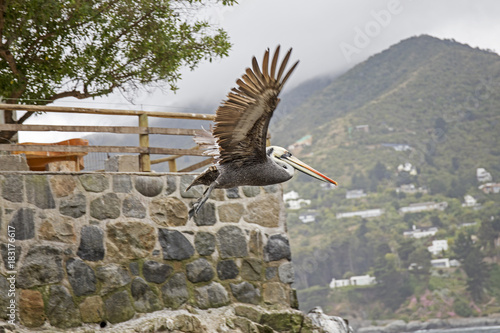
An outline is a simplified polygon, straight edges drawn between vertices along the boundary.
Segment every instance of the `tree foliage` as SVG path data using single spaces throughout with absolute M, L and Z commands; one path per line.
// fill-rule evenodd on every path
M 477 301 L 481 301 L 484 296 L 484 291 L 487 286 L 489 277 L 489 270 L 487 264 L 483 260 L 484 256 L 478 247 L 474 247 L 470 253 L 466 257 L 463 264 L 463 268 L 467 275 L 467 289 L 471 294 L 472 298 Z
M 226 32 L 212 27 L 209 23 L 196 18 L 197 11 L 205 5 L 199 0 L 170 1 L 166 0 L 75 0 L 71 1 L 51 0 L 2 0 L 0 4 L 0 94 L 7 103 L 20 103 L 45 104 L 63 97 L 85 98 L 106 95 L 118 88 L 129 92 L 141 86 L 156 83 L 165 84 L 175 91 L 181 67 L 195 68 L 202 59 L 209 60 L 226 55 L 230 46 Z M 213 0 L 224 5 L 232 5 L 235 0 Z
M 464 262 L 467 257 L 472 250 L 473 249 L 473 245 L 472 240 L 469 234 L 467 234 L 464 232 L 460 232 L 457 237 L 451 249 L 455 254 L 455 258 L 461 262 Z

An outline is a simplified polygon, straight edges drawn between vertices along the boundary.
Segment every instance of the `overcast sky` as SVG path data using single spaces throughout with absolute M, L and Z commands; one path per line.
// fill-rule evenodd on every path
M 156 110 L 177 112 L 194 104 L 207 105 L 214 110 L 250 62 L 253 55 L 261 58 L 266 48 L 280 44 L 283 50 L 293 47 L 292 59 L 300 59 L 300 64 L 287 85 L 287 89 L 315 76 L 343 72 L 373 55 L 380 52 L 403 39 L 422 34 L 451 39 L 473 46 L 500 52 L 500 1 L 496 0 L 412 0 L 356 0 L 352 1 L 329 0 L 239 0 L 239 4 L 232 7 L 213 8 L 204 14 L 212 22 L 227 30 L 233 45 L 228 57 L 209 63 L 201 64 L 194 72 L 183 71 L 183 78 L 178 84 L 180 89 L 177 93 L 156 91 L 152 93 L 143 93 L 134 99 L 134 105 L 118 93 L 104 98 L 80 101 L 69 99 L 57 101 L 56 105 Z M 58 124 L 117 124 L 115 119 L 98 119 L 94 116 L 69 117 L 54 113 L 31 118 L 25 123 Z M 20 141 L 53 142 L 76 136 L 68 133 L 32 133 L 20 134 Z M 134 118 L 130 124 L 137 123 Z M 194 112 L 202 111 L 190 109 Z

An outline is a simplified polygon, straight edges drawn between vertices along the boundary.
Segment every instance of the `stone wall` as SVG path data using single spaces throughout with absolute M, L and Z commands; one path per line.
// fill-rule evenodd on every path
M 227 190 L 215 190 L 199 214 L 194 219 L 188 220 L 188 208 L 201 195 L 202 187 L 184 191 L 195 175 L 187 174 L 68 173 L 19 172 L 0 172 L 0 261 L 0 320 L 8 321 L 8 313 L 10 276 L 15 275 L 17 323 L 29 327 L 51 326 L 61 328 L 77 327 L 87 323 L 119 323 L 147 313 L 165 309 L 184 309 L 189 306 L 201 309 L 216 308 L 232 304 L 243 303 L 273 309 L 297 308 L 296 296 L 290 285 L 293 279 L 290 248 L 286 233 L 281 187 L 277 185 L 265 187 L 245 187 Z M 15 265 L 11 266 L 13 252 L 9 253 L 9 244 L 15 244 Z M 9 240 L 8 232 L 15 229 L 15 241 Z

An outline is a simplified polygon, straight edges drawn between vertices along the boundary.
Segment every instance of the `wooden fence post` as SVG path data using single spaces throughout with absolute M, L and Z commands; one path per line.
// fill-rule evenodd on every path
M 151 163 L 149 151 L 149 135 L 147 131 L 148 125 L 148 114 L 140 114 L 139 117 L 139 128 L 146 128 L 146 134 L 139 134 L 139 141 L 140 147 L 148 148 L 148 152 L 139 154 L 139 165 L 141 172 L 151 172 Z
M 172 159 L 174 160 L 169 160 L 168 162 L 169 168 L 169 172 L 177 172 L 177 168 L 176 159 Z

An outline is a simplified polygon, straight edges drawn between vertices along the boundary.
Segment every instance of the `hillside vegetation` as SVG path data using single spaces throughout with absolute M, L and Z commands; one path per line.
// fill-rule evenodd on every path
M 333 314 L 356 318 L 395 318 L 414 319 L 478 315 L 500 312 L 500 270 L 499 266 L 500 194 L 486 194 L 477 188 L 482 184 L 476 177 L 476 168 L 484 168 L 491 173 L 494 182 L 500 182 L 500 56 L 490 51 L 475 49 L 451 40 L 441 40 L 427 35 L 407 39 L 372 57 L 330 82 L 323 80 L 315 91 L 313 81 L 283 95 L 283 101 L 305 89 L 308 95 L 293 106 L 288 105 L 271 124 L 273 144 L 286 147 L 308 134 L 312 135 L 312 145 L 293 151 L 298 157 L 339 182 L 339 187 L 332 190 L 325 189 L 315 180 L 301 174 L 285 186 L 285 191 L 296 190 L 302 198 L 311 200 L 311 205 L 300 210 L 289 210 L 288 221 L 300 303 L 303 310 L 319 304 Z M 377 278 L 378 284 L 361 288 L 352 287 L 333 289 L 328 287 L 332 278 L 340 279 L 368 273 Z M 399 208 L 422 202 L 446 202 L 446 209 L 402 214 Z M 382 216 L 364 219 L 360 217 L 337 219 L 336 213 L 382 208 Z M 403 231 L 413 228 L 437 227 L 438 231 L 434 236 L 417 239 L 403 237 Z M 430 261 L 434 258 L 456 258 L 461 267 L 438 269 L 431 268 Z M 449 249 L 433 257 L 427 248 L 436 239 L 448 239 Z M 299 214 L 310 209 L 317 211 L 316 222 L 305 224 L 298 219 Z M 346 191 L 360 188 L 368 195 L 358 199 L 345 199 Z M 481 207 L 462 207 L 465 195 L 472 195 Z M 419 191 L 408 193 L 395 190 L 400 186 L 412 184 Z M 398 169 L 404 163 L 411 163 L 411 171 Z M 468 228 L 463 223 L 475 223 Z

